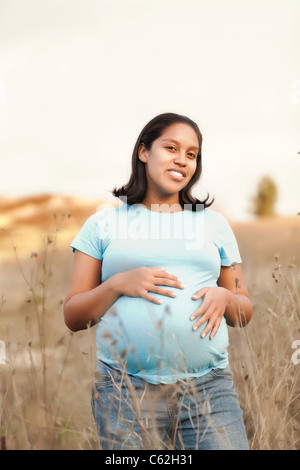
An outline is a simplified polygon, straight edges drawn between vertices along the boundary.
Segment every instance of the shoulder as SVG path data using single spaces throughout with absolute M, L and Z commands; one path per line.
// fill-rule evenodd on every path
M 210 209 L 206 209 L 206 221 L 205 226 L 207 226 L 213 242 L 217 247 L 219 251 L 221 260 L 221 266 L 227 267 L 232 265 L 232 263 L 241 263 L 242 261 L 239 250 L 236 238 L 234 233 L 226 217 L 221 213 Z
M 71 244 L 73 251 L 76 249 L 85 253 L 97 259 L 102 259 L 104 249 L 109 241 L 113 232 L 112 228 L 114 224 L 112 222 L 113 216 L 118 208 L 112 207 L 99 207 L 96 213 L 89 216 Z
M 207 229 L 214 233 L 216 237 L 224 239 L 225 238 L 233 238 L 234 234 L 231 224 L 223 213 L 206 208 L 205 210 L 205 225 Z
M 112 226 L 111 222 L 114 218 L 113 216 L 116 210 L 116 207 L 107 207 L 99 206 L 98 210 L 86 219 L 78 234 L 79 237 L 95 237 L 104 236 L 108 232 L 108 228 Z
M 213 210 L 209 208 L 205 208 L 203 212 L 204 212 L 204 216 L 206 221 L 208 221 L 212 224 L 219 226 L 223 224 L 228 224 L 227 218 L 220 212 Z
M 90 216 L 88 218 L 86 222 L 88 222 L 91 224 L 99 225 L 103 222 L 107 222 L 113 220 L 118 213 L 119 211 L 119 207 L 107 206 L 99 206 L 96 212 Z
M 126 225 L 126 221 L 127 215 L 128 210 L 127 205 L 116 206 L 102 207 L 98 208 L 97 212 L 90 216 L 87 222 L 87 224 L 91 227 L 92 231 L 96 233 L 98 237 L 107 239 L 115 237 L 118 232 L 123 225 L 127 226 Z

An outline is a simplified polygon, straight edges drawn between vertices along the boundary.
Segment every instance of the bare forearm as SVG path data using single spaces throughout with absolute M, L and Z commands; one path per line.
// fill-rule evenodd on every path
M 230 326 L 237 327 L 242 327 L 249 323 L 252 317 L 252 305 L 250 299 L 245 295 L 239 294 L 235 294 L 230 291 L 227 291 L 228 293 L 227 305 L 226 310 L 224 315 L 227 323 Z
M 64 303 L 64 316 L 66 324 L 70 330 L 75 331 L 86 329 L 88 326 L 92 326 L 99 322 L 101 318 L 109 309 L 121 295 L 120 288 L 120 279 L 118 274 L 116 274 L 103 283 L 91 290 L 86 292 L 75 294 Z

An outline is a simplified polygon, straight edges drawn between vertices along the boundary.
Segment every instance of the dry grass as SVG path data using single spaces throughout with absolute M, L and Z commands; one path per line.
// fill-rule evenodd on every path
M 8 233 L 2 233 L 0 241 L 5 245 L 5 256 L 2 256 L 0 302 L 0 339 L 6 343 L 6 364 L 0 365 L 0 426 L 1 446 L 10 449 L 99 449 L 96 431 L 90 407 L 90 396 L 95 364 L 95 329 L 70 334 L 63 321 L 62 305 L 69 277 L 72 255 L 68 245 L 82 218 L 76 224 L 66 216 L 59 215 L 39 231 L 32 231 L 26 249 L 22 249 L 22 226 L 10 227 L 11 240 Z M 248 438 L 251 449 L 300 449 L 300 419 L 299 406 L 300 364 L 292 361 L 293 342 L 300 339 L 300 247 L 300 217 L 279 219 L 275 218 L 255 223 L 234 225 L 244 263 L 244 275 L 254 306 L 254 318 L 245 329 L 230 329 L 230 362 L 244 415 Z M 93 212 L 91 207 L 85 214 L 84 218 Z

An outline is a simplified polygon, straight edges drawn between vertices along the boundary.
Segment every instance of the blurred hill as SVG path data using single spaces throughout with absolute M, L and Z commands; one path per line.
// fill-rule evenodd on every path
M 0 227 L 11 230 L 24 225 L 29 225 L 33 227 L 47 229 L 53 220 L 54 214 L 58 218 L 64 215 L 72 218 L 70 223 L 77 226 L 83 222 L 91 214 L 101 207 L 108 207 L 113 206 L 105 201 L 85 199 L 71 197 L 44 194 L 36 196 L 12 199 L 0 197 Z
M 58 231 L 57 247 L 62 249 L 68 247 L 73 238 L 88 217 L 102 208 L 115 206 L 104 200 L 88 199 L 46 194 L 36 195 L 36 196 L 21 198 L 12 198 L 0 197 L 0 260 L 9 259 L 14 255 L 14 246 L 16 247 L 19 256 L 30 256 L 31 252 L 36 251 L 40 248 L 38 245 L 45 236 Z M 260 217 L 248 222 L 229 221 L 237 238 L 243 260 L 247 260 L 247 264 L 261 264 L 266 260 L 274 259 L 274 255 L 280 253 L 288 263 L 294 256 L 300 261 L 300 216 L 284 216 Z M 214 204 L 211 210 L 219 210 Z
M 68 244 L 88 217 L 103 207 L 111 207 L 114 205 L 102 200 L 87 199 L 47 194 L 42 194 L 34 196 L 21 198 L 12 198 L 0 197 L 0 260 L 10 258 L 14 253 L 13 245 L 17 248 L 19 256 L 25 256 L 38 249 L 37 245 L 46 234 L 59 231 L 57 239 L 58 247 Z

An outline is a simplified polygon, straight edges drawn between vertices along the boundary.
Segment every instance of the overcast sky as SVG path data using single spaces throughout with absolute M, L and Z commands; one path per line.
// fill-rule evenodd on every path
M 265 175 L 271 176 L 277 184 L 279 192 L 277 211 L 281 214 L 295 214 L 300 211 L 300 68 L 299 54 L 300 34 L 300 2 L 295 0 L 10 0 L 0 0 L 0 196 L 20 196 L 45 192 L 105 199 L 118 202 L 110 193 L 113 187 L 125 184 L 130 176 L 132 150 L 142 128 L 154 116 L 163 112 L 174 112 L 187 115 L 198 123 L 203 135 L 203 172 L 201 182 L 193 193 L 199 197 L 209 192 L 229 218 L 243 220 L 247 218 L 250 198 L 254 195 L 259 179 Z

